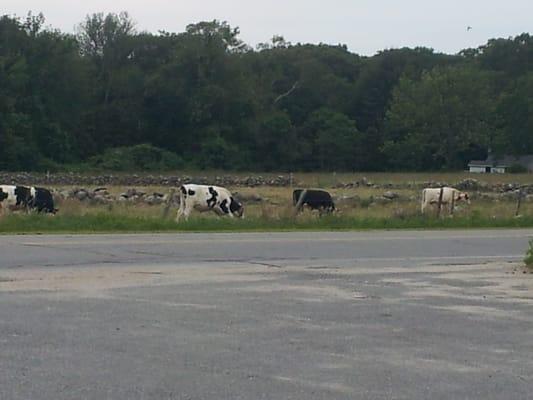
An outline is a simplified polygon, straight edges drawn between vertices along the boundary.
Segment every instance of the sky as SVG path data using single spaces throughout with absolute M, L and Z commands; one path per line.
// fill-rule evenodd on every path
M 282 35 L 288 42 L 339 44 L 347 45 L 350 51 L 364 55 L 373 55 L 378 51 L 391 48 L 424 46 L 432 48 L 439 52 L 454 54 L 463 49 L 483 45 L 491 38 L 515 36 L 524 32 L 533 33 L 533 0 L 347 0 L 264 0 L 260 2 L 252 0 L 95 0 L 84 1 L 68 0 L 0 0 L 0 15 L 8 14 L 23 17 L 30 11 L 44 14 L 47 25 L 65 32 L 74 32 L 76 27 L 88 14 L 127 11 L 135 22 L 137 30 L 156 33 L 160 30 L 171 32 L 183 32 L 188 24 L 215 19 L 228 22 L 232 27 L 239 27 L 241 40 L 254 47 L 259 43 L 269 41 L 273 35 Z

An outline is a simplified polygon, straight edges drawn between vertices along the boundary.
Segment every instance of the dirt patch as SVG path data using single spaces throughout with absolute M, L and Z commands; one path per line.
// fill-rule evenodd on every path
M 267 275 L 252 272 L 264 272 L 264 268 L 252 266 L 246 268 L 225 265 L 221 268 L 211 268 L 207 269 L 201 266 L 188 268 L 178 267 L 172 265 L 144 266 L 122 266 L 61 267 L 63 268 L 26 268 L 2 272 L 0 279 L 0 291 L 57 292 L 64 292 L 77 293 L 81 295 L 97 296 L 106 290 L 131 287 L 189 284 L 201 282 L 256 282 L 270 279 Z
M 425 301 L 431 307 L 429 300 L 443 298 L 455 301 L 450 306 L 449 311 L 464 313 L 491 315 L 496 318 L 504 316 L 499 310 L 492 310 L 493 305 L 479 305 L 480 301 L 490 300 L 508 304 L 533 304 L 533 280 L 531 275 L 521 273 L 518 264 L 503 264 L 499 262 L 476 265 L 449 266 L 439 265 L 420 265 L 410 268 L 376 266 L 372 268 L 354 266 L 333 270 L 328 273 L 340 279 L 320 279 L 323 270 L 309 270 L 310 265 L 276 268 L 243 262 L 211 262 L 183 267 L 170 264 L 146 265 L 114 265 L 73 267 L 24 268 L 2 271 L 0 278 L 0 292 L 23 291 L 33 293 L 50 293 L 94 297 L 110 296 L 109 290 L 122 288 L 151 286 L 209 284 L 234 283 L 234 290 L 245 293 L 266 293 L 287 295 L 302 302 L 334 302 L 379 301 L 372 293 L 377 287 L 398 287 L 402 292 L 380 293 L 379 302 L 386 303 L 416 302 Z M 302 273 L 316 275 L 317 279 L 313 279 L 306 282 L 287 282 L 287 276 L 299 277 Z M 504 315 L 512 317 L 511 312 Z

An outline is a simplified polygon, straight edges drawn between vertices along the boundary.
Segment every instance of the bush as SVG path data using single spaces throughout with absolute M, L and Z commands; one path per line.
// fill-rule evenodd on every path
M 91 158 L 88 160 L 89 167 L 105 170 L 124 171 L 150 171 L 173 170 L 183 168 L 183 160 L 174 153 L 153 146 L 149 144 L 141 144 L 133 146 L 112 148 L 107 150 L 102 154 Z
M 533 268 L 533 239 L 529 241 L 529 248 L 527 251 L 524 261 L 527 267 Z
M 507 172 L 510 173 L 527 173 L 528 171 L 528 169 L 522 165 L 518 164 L 513 164 L 507 168 Z
M 360 206 L 363 208 L 369 208 L 370 206 L 374 201 L 373 195 L 368 198 L 362 198 L 360 202 Z

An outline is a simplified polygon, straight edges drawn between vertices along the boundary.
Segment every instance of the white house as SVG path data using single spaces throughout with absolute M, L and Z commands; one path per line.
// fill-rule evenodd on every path
M 476 160 L 471 161 L 468 165 L 470 173 L 506 173 L 509 167 L 520 166 L 524 168 L 529 172 L 533 172 L 533 155 L 519 156 L 511 156 L 507 155 L 497 158 L 490 153 L 486 160 L 482 161 Z

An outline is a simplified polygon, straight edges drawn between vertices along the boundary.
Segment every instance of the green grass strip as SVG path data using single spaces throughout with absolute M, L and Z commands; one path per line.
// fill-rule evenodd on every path
M 263 231 L 329 231 L 352 230 L 387 229 L 429 229 L 466 228 L 528 228 L 533 227 L 533 217 L 509 218 L 495 219 L 476 215 L 467 217 L 444 218 L 439 219 L 420 216 L 405 218 L 359 218 L 353 217 L 329 216 L 321 218 L 287 218 L 283 219 L 247 218 L 242 220 L 225 218 L 196 217 L 178 224 L 172 220 L 154 217 L 126 216 L 101 213 L 83 216 L 73 215 L 59 215 L 55 216 L 41 215 L 11 215 L 0 219 L 0 234 L 17 233 L 60 233 L 167 232 L 240 232 Z

